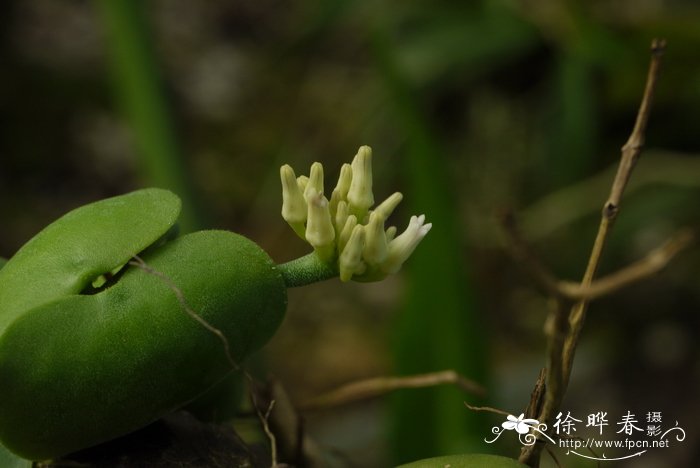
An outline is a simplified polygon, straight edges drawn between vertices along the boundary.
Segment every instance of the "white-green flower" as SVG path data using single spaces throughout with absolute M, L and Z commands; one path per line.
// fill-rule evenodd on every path
M 433 225 L 425 224 L 425 215 L 413 216 L 406 230 L 398 236 L 395 226 L 385 228 L 386 221 L 403 198 L 401 193 L 395 192 L 373 210 L 374 198 L 372 190 L 372 152 L 370 146 L 361 146 L 352 163 L 342 166 L 337 184 L 331 194 L 330 200 L 324 195 L 323 166 L 317 162 L 312 165 L 309 176 L 297 177 L 290 166 L 284 165 L 280 171 L 283 193 L 282 215 L 298 235 L 311 244 L 319 259 L 329 265 L 334 264 L 342 281 L 354 280 L 363 281 L 376 281 L 398 271 Z

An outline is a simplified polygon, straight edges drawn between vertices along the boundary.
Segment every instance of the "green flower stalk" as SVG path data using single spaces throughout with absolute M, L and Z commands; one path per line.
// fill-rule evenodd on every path
M 343 281 L 378 281 L 398 271 L 432 227 L 430 223 L 425 224 L 425 215 L 412 217 L 406 230 L 396 238 L 396 227 L 385 228 L 386 221 L 404 197 L 397 191 L 371 211 L 374 200 L 372 188 L 372 149 L 368 146 L 361 146 L 351 164 L 343 164 L 339 178 L 329 200 L 324 195 L 324 173 L 322 163 L 315 162 L 311 167 L 309 177 L 302 176 L 298 177 L 289 165 L 281 166 L 280 173 L 283 193 L 282 216 L 296 233 L 313 247 L 314 251 L 309 255 L 280 266 L 288 287 L 299 286 L 337 276 Z

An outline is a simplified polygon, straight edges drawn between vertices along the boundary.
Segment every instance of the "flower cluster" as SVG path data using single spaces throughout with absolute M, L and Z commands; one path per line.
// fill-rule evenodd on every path
M 385 228 L 385 222 L 403 198 L 402 193 L 396 192 L 372 210 L 374 199 L 372 188 L 372 152 L 369 146 L 361 146 L 351 164 L 342 165 L 339 178 L 329 200 L 324 194 L 324 181 L 323 166 L 318 162 L 313 163 L 308 177 L 304 176 L 297 177 L 289 165 L 281 166 L 280 173 L 283 191 L 282 216 L 297 234 L 313 247 L 320 260 L 330 263 L 336 262 L 341 280 L 375 281 L 397 272 L 431 228 L 432 224 L 425 224 L 425 216 L 412 216 L 406 230 L 398 236 L 396 227 Z

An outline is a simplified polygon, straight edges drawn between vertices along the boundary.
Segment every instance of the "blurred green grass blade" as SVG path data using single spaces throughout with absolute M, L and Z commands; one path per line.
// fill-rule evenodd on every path
M 393 50 L 383 32 L 375 31 L 373 45 L 380 76 L 394 106 L 394 114 L 406 142 L 405 170 L 407 201 L 412 212 L 423 213 L 434 226 L 407 264 L 405 275 L 407 281 L 405 303 L 398 318 L 394 348 L 397 372 L 402 375 L 447 369 L 452 369 L 480 382 L 485 381 L 485 333 L 476 311 L 471 285 L 464 263 L 460 230 L 455 217 L 455 209 L 449 187 L 444 154 L 434 142 L 404 78 L 399 72 Z M 468 397 L 453 388 L 440 387 L 435 389 L 398 392 L 392 406 L 392 430 L 394 462 L 401 463 L 441 454 L 465 452 L 478 446 L 483 450 L 483 424 L 476 423 L 482 416 L 464 410 L 463 400 Z
M 543 179 L 552 185 L 546 191 L 565 186 L 576 181 L 590 170 L 597 139 L 593 78 L 592 68 L 586 59 L 579 54 L 566 52 L 559 58 L 553 78 L 551 112 L 545 127 L 545 147 L 546 161 L 541 165 L 550 172 L 544 177 L 537 178 L 541 186 Z
M 587 178 L 548 194 L 521 211 L 519 217 L 521 230 L 524 237 L 533 242 L 542 242 L 548 237 L 556 234 L 556 231 L 579 222 L 586 217 L 597 218 L 608 190 L 618 168 L 619 162 L 614 160 L 608 167 Z M 626 209 L 633 209 L 632 205 L 639 204 L 636 198 L 639 192 L 647 191 L 657 193 L 662 186 L 664 190 L 688 193 L 698 193 L 700 189 L 700 156 L 653 150 L 649 150 L 644 152 L 626 189 Z M 658 212 L 666 217 L 687 214 L 694 211 L 694 205 L 687 203 L 684 209 L 674 208 L 670 213 L 668 209 Z M 618 239 L 624 241 L 629 238 L 617 234 L 609 241 L 614 243 Z M 642 204 L 649 216 L 655 213 Z M 691 219 L 686 219 L 681 224 L 692 223 Z M 617 222 L 624 223 L 625 216 Z M 487 238 L 481 242 L 488 243 Z M 620 229 L 616 226 L 616 232 Z
M 519 18 L 506 8 L 496 8 L 483 14 L 470 16 L 456 15 L 440 18 L 434 22 L 429 22 L 426 28 L 404 39 L 397 49 L 397 62 L 406 78 L 418 87 L 452 74 L 457 74 L 460 80 L 473 79 L 483 76 L 502 64 L 522 56 L 539 44 L 541 40 L 535 27 Z
M 145 9 L 149 3 L 136 0 L 101 0 L 99 4 L 106 31 L 106 37 L 111 59 L 112 80 L 121 106 L 129 122 L 137 148 L 142 176 L 146 184 L 169 189 L 178 194 L 184 203 L 180 221 L 183 231 L 191 231 L 200 226 L 199 208 L 194 201 L 193 191 L 183 163 L 182 153 L 177 140 L 164 94 L 162 83 L 152 45 Z
M 589 63 L 608 68 L 628 67 L 636 54 L 630 54 L 631 46 L 627 40 L 621 40 L 612 29 L 595 20 L 585 2 L 568 1 L 563 3 L 563 7 L 560 11 L 561 15 L 558 19 L 553 17 L 552 22 L 568 23 L 564 30 L 566 32 L 558 37 L 558 49 L 577 54 L 586 59 Z M 644 41 L 648 47 L 649 37 Z
M 0 269 L 2 269 L 7 262 L 7 259 L 0 257 Z

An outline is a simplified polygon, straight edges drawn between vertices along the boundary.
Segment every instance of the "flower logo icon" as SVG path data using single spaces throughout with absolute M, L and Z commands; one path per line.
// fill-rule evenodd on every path
M 527 434 L 533 426 L 537 427 L 539 425 L 539 421 L 535 419 L 524 418 L 524 413 L 521 413 L 517 418 L 512 415 L 507 415 L 507 421 L 503 422 L 502 425 L 503 429 L 508 430 L 515 430 L 520 434 Z
M 506 420 L 500 426 L 493 426 L 491 431 L 495 436 L 492 440 L 484 439 L 486 443 L 493 443 L 505 432 L 515 430 L 518 434 L 518 438 L 523 445 L 529 446 L 534 444 L 541 435 L 555 445 L 556 442 L 544 432 L 547 428 L 546 424 L 542 423 L 535 419 L 526 418 L 523 412 L 517 417 L 508 413 Z

